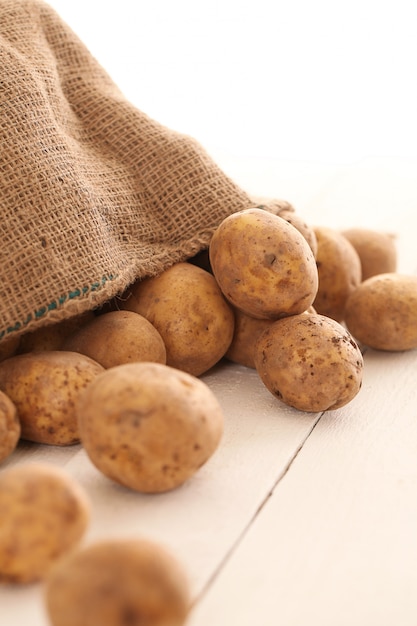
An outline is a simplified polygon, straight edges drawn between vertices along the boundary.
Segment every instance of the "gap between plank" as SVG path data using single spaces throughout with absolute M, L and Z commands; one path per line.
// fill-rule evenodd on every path
M 259 505 L 243 529 L 219 563 L 201 590 L 192 602 L 192 606 L 196 605 L 206 593 L 239 545 L 240 545 L 253 523 L 267 503 L 279 484 L 287 474 L 307 441 L 325 412 L 320 412 L 306 435 L 299 445 L 283 470 L 277 478 L 269 491 Z

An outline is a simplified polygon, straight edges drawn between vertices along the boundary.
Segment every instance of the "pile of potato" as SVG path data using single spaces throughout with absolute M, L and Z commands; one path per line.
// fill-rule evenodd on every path
M 92 463 L 107 477 L 137 492 L 154 493 L 172 490 L 191 478 L 216 450 L 222 439 L 224 417 L 221 406 L 201 376 L 223 360 L 256 369 L 263 384 L 279 401 L 302 411 L 322 412 L 342 407 L 351 401 L 361 389 L 363 366 L 362 349 L 405 350 L 417 347 L 417 277 L 397 274 L 395 239 L 389 235 L 359 228 L 341 232 L 325 227 L 308 227 L 290 208 L 278 215 L 257 207 L 230 215 L 218 226 L 208 249 L 187 262 L 177 263 L 158 276 L 135 282 L 119 297 L 102 308 L 0 343 L 0 462 L 12 454 L 20 439 L 62 447 L 81 442 Z M 152 626 L 184 624 L 188 609 L 187 587 L 178 565 L 159 547 L 146 542 L 105 544 L 73 552 L 89 522 L 89 506 L 85 494 L 57 469 L 25 466 L 3 470 L 0 474 L 0 531 L 0 581 L 19 582 L 47 579 L 46 603 L 54 626 L 102 623 L 102 615 L 115 617 L 105 623 L 119 625 L 116 616 L 125 613 L 125 623 L 133 623 L 143 614 Z M 93 600 L 103 585 L 116 589 L 111 601 L 95 609 Z M 146 597 L 135 598 L 131 577 L 145 585 L 158 583 Z M 33 502 L 40 517 L 27 524 Z M 89 606 L 90 621 L 81 621 Z M 158 562 L 158 577 L 150 563 Z

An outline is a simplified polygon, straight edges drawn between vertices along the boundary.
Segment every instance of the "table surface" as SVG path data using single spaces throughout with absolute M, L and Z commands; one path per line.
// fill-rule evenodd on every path
M 62 466 L 84 486 L 92 502 L 92 519 L 84 544 L 103 538 L 146 536 L 167 546 L 182 561 L 190 581 L 193 603 L 187 626 L 369 626 L 417 626 L 417 414 L 417 351 L 389 353 L 366 350 L 363 387 L 354 400 L 339 410 L 317 414 L 299 412 L 283 405 L 267 391 L 254 370 L 224 362 L 202 377 L 218 397 L 225 413 L 225 432 L 220 447 L 206 465 L 180 489 L 161 495 L 142 495 L 116 485 L 99 473 L 79 445 L 61 449 L 22 442 L 1 468 L 39 459 Z M 417 220 L 417 162 L 400 159 L 369 159 L 358 163 L 335 166 L 320 164 L 250 160 L 217 153 L 216 158 L 225 171 L 252 194 L 287 198 L 310 224 L 342 228 L 360 225 L 396 234 L 400 272 L 417 273 L 417 250 L 414 243 Z M 22 587 L 0 587 L 0 626 L 47 626 L 41 583 Z

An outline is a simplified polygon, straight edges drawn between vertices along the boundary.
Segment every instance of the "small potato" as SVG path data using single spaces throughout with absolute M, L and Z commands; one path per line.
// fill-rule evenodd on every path
M 166 364 L 166 349 L 161 336 L 156 329 L 146 318 L 136 312 L 119 310 L 105 313 L 95 318 L 76 332 L 72 334 L 64 341 L 62 349 L 83 354 L 91 358 L 102 365 L 105 369 L 118 365 L 130 362 L 143 361 L 152 361 Z
M 63 342 L 68 335 L 74 332 L 88 322 L 95 318 L 93 311 L 88 311 L 83 313 L 46 326 L 43 326 L 35 330 L 22 335 L 19 346 L 18 353 L 25 353 L 35 351 L 58 350 L 62 349 Z
M 361 281 L 361 264 L 359 256 L 352 244 L 338 231 L 325 227 L 315 227 L 315 231 L 318 245 L 316 258 L 319 278 L 319 285 L 317 295 L 314 301 L 313 305 L 318 313 L 332 318 L 339 322 L 344 321 L 344 312 L 347 299 Z
M 223 414 L 219 404 L 213 393 L 203 381 L 182 371 L 158 363 L 132 363 L 118 366 L 107 370 L 93 381 L 79 399 L 78 418 L 82 444 L 94 465 L 108 477 L 136 491 L 153 493 L 167 491 L 180 485 L 193 475 L 209 458 L 217 448 L 223 432 Z
M 83 355 L 71 352 L 59 351 L 47 351 L 43 352 L 32 352 L 14 356 L 0 363 L 0 387 L 16 406 L 21 427 L 21 437 L 26 440 L 53 445 L 69 445 L 79 442 L 79 436 L 75 405 L 79 394 L 104 368 L 93 360 Z
M 395 272 L 397 268 L 397 252 L 394 238 L 389 234 L 368 229 L 356 228 L 345 230 L 341 232 L 350 242 L 358 253 L 361 262 L 362 274 L 362 280 L 378 274 Z
M 114 540 L 108 539 L 83 548 L 64 558 L 51 571 L 45 584 L 45 602 L 51 626 L 181 626 L 185 623 L 190 608 L 190 597 L 187 579 L 182 567 L 175 557 L 163 547 L 147 539 L 126 539 Z
M 42 463 L 26 463 L 5 469 L 0 472 L 0 583 L 29 583 L 39 580 L 45 576 L 52 564 L 80 541 L 86 530 L 90 517 L 90 507 L 89 502 L 83 490 L 71 477 L 55 466 Z
M 166 364 L 194 375 L 199 376 L 211 368 L 223 357 L 231 342 L 234 328 L 234 317 L 231 308 L 223 296 L 212 274 L 191 263 L 177 263 L 158 276 L 136 282 L 126 293 L 126 299 L 121 300 L 121 307 L 125 310 L 131 310 L 145 317 L 157 330 L 161 336 L 166 348 Z
M 367 279 L 352 293 L 347 302 L 345 316 L 345 322 L 350 332 L 360 343 L 375 349 L 389 351 L 402 351 L 417 348 L 417 276 L 394 273 L 377 274 Z
M 315 260 L 311 248 L 302 234 L 284 219 L 265 210 L 253 208 L 237 212 L 224 219 L 214 233 L 210 243 L 209 254 L 213 273 L 223 293 L 232 305 L 252 317 L 264 319 L 273 319 L 303 312 L 311 305 L 316 295 L 318 286 L 318 276 Z
M 301 411 L 318 412 L 336 409 L 346 404 L 354 398 L 360 389 L 362 381 L 363 360 L 361 352 L 350 334 L 336 321 L 328 317 L 312 313 L 306 313 L 276 321 L 262 333 L 256 345 L 255 362 L 260 378 L 270 392 L 285 403 Z
M 13 452 L 16 447 L 20 437 L 21 431 L 20 423 L 17 415 L 17 411 L 15 405 L 6 394 L 0 391 L 0 463 L 8 457 Z

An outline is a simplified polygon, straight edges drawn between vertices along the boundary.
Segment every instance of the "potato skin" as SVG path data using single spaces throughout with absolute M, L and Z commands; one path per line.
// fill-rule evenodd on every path
M 0 342 L 0 361 L 4 360 L 14 355 L 18 350 L 21 338 L 19 335 L 12 335 L 5 338 Z
M 102 365 L 105 369 L 125 363 L 140 361 L 153 361 L 166 364 L 166 348 L 161 336 L 153 325 L 140 314 L 130 311 L 117 310 L 105 313 L 97 317 L 72 334 L 64 341 L 62 349 L 83 354 L 91 358 Z
M 262 319 L 276 319 L 285 315 L 300 313 L 309 307 L 316 295 L 318 284 L 317 270 L 313 254 L 306 240 L 296 228 L 280 217 L 262 209 L 247 209 L 233 214 L 224 219 L 213 234 L 209 250 L 211 266 L 215 277 L 223 293 L 233 306 L 250 316 Z
M 75 405 L 78 395 L 104 368 L 99 364 L 83 355 L 71 352 L 59 351 L 46 351 L 44 352 L 31 352 L 11 357 L 0 363 L 0 389 L 6 393 L 16 406 L 21 427 L 21 437 L 26 440 L 53 445 L 68 445 L 79 442 L 79 436 Z
M 336 321 L 328 317 L 312 313 L 311 312 L 278 320 L 262 333 L 256 344 L 255 363 L 259 376 L 269 391 L 285 403 L 301 411 L 316 412 L 331 410 L 341 407 L 353 399 L 360 389 L 362 381 L 363 360 L 361 352 L 350 334 Z
M 55 566 L 48 576 L 45 587 L 45 603 L 52 626 L 96 626 L 100 625 L 113 626 L 142 625 L 151 626 L 181 626 L 185 623 L 190 605 L 188 582 L 182 567 L 175 557 L 163 547 L 149 540 L 137 539 L 113 540 L 109 539 L 88 546 L 66 557 Z
M 313 253 L 305 238 L 297 229 L 284 219 L 265 210 L 253 208 L 237 212 L 224 219 L 214 233 L 210 243 L 209 253 L 212 270 L 223 293 L 233 306 L 254 318 L 273 319 L 303 312 L 311 305 L 316 295 L 318 284 L 317 270 Z
M 35 351 L 58 350 L 62 349 L 63 343 L 68 335 L 74 332 L 88 322 L 95 318 L 95 315 L 91 310 L 83 313 L 52 324 L 47 325 L 22 335 L 17 353 L 25 353 Z
M 347 299 L 361 281 L 361 264 L 359 256 L 351 243 L 337 230 L 325 227 L 314 227 L 317 239 L 317 253 L 316 257 L 319 281 L 318 291 L 313 305 L 318 313 L 334 319 L 339 322 L 344 321 L 344 312 Z
M 234 328 L 234 317 L 231 308 L 225 299 L 213 275 L 199 267 L 189 263 L 177 263 L 158 276 L 136 282 L 126 293 L 120 304 L 121 308 L 136 312 L 148 319 L 161 335 L 166 348 L 166 364 L 199 377 L 216 364 L 224 355 L 231 342 Z
M 4 469 L 0 474 L 0 582 L 13 583 L 30 583 L 42 579 L 56 560 L 78 544 L 85 532 L 90 519 L 90 507 L 88 499 L 81 487 L 58 467 L 43 463 L 25 463 Z
M 238 309 L 234 309 L 235 317 L 235 328 L 232 342 L 225 356 L 230 361 L 250 368 L 255 369 L 254 354 L 256 342 L 261 333 L 273 323 L 273 320 L 254 318 L 244 313 Z
M 397 252 L 394 238 L 389 234 L 368 229 L 358 228 L 353 228 L 342 231 L 343 236 L 348 239 L 358 253 L 361 262 L 362 276 L 363 281 L 370 277 L 378 274 L 395 272 L 397 268 Z
M 295 227 L 304 237 L 309 245 L 313 253 L 315 258 L 317 254 L 317 240 L 316 235 L 313 228 L 306 223 L 294 210 L 284 209 L 279 212 L 279 216 Z
M 207 461 L 217 448 L 223 432 L 223 415 L 220 405 L 211 390 L 203 381 L 182 371 L 157 363 L 132 363 L 118 366 L 107 370 L 93 381 L 81 396 L 78 408 L 78 420 L 82 443 L 91 460 L 102 473 L 117 482 L 139 492 L 152 493 L 167 491 L 179 486 L 189 478 Z
M 367 279 L 352 293 L 347 302 L 345 316 L 346 325 L 354 337 L 361 343 L 374 349 L 388 351 L 403 351 L 412 349 L 417 347 L 417 276 L 394 273 L 377 274 Z
M 232 342 L 225 356 L 230 361 L 250 368 L 255 369 L 255 352 L 257 340 L 265 329 L 266 329 L 275 321 L 264 319 L 254 318 L 234 308 L 235 318 L 235 329 Z M 305 313 L 317 313 L 311 305 Z
M 17 410 L 15 405 L 6 394 L 0 391 L 0 463 L 8 457 L 15 449 L 20 438 L 21 430 L 20 422 L 17 415 Z

